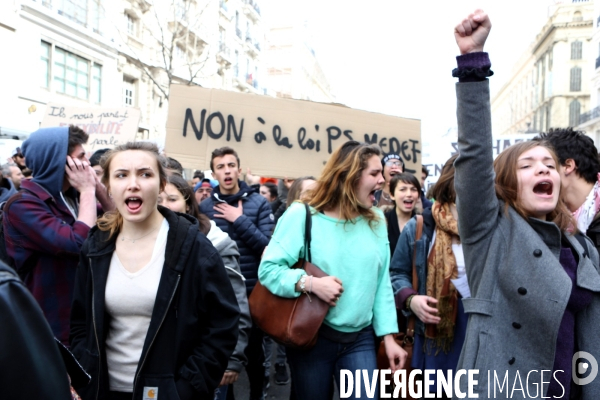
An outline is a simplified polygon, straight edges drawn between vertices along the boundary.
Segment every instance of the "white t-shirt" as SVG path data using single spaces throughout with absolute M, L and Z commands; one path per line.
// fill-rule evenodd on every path
M 106 351 L 109 379 L 109 386 L 111 391 L 132 392 L 136 369 L 139 362 L 152 314 L 161 275 L 165 259 L 165 251 L 169 226 L 165 218 L 158 234 L 150 262 L 137 272 L 131 273 L 124 268 L 115 251 L 112 257 L 106 285 L 105 296 L 106 309 L 111 318 L 108 335 L 106 341 Z

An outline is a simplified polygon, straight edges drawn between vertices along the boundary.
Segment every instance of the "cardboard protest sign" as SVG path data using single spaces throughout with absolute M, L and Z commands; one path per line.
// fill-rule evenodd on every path
M 46 113 L 42 122 L 41 127 L 49 127 L 75 125 L 79 127 L 89 134 L 88 144 L 84 146 L 86 150 L 92 152 L 101 148 L 113 148 L 120 144 L 135 140 L 138 130 L 138 126 L 141 114 L 139 109 L 126 107 L 120 108 L 111 108 L 95 107 L 83 108 L 59 105 L 50 103 L 46 108 Z
M 384 153 L 397 152 L 404 160 L 408 171 L 420 171 L 421 157 L 420 121 L 384 115 L 333 105 L 304 101 L 277 98 L 183 85 L 171 85 L 165 149 L 168 155 L 180 161 L 185 168 L 200 169 L 210 169 L 210 157 L 213 150 L 228 145 L 238 152 L 244 172 L 248 166 L 254 175 L 274 177 L 298 177 L 308 175 L 318 176 L 332 152 L 348 140 L 366 141 L 379 144 Z
M 447 138 L 436 140 L 435 144 L 431 144 L 430 153 L 424 159 L 422 163 L 429 171 L 429 175 L 426 182 L 426 189 L 433 185 L 438 179 L 441 174 L 442 169 L 446 161 L 452 156 L 458 152 L 458 141 L 456 137 L 453 138 Z M 503 150 L 514 144 L 524 141 L 529 141 L 537 135 L 529 134 L 522 134 L 520 135 L 497 135 L 493 136 L 492 141 L 493 158 L 495 159 Z

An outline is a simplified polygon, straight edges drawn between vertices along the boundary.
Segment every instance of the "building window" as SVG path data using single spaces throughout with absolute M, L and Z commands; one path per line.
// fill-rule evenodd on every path
M 582 59 L 582 42 L 580 41 L 576 41 L 571 43 L 571 59 L 573 60 L 577 60 Z
M 136 37 L 137 35 L 137 21 L 134 17 L 127 13 L 125 13 L 125 16 L 127 33 L 132 36 Z
M 186 63 L 187 59 L 186 50 L 182 47 L 176 44 L 175 48 L 174 57 L 177 62 L 181 65 Z
M 102 7 L 101 9 L 100 1 L 102 0 L 91 0 L 91 7 L 89 20 L 90 28 L 96 33 L 100 33 L 100 18 Z
M 93 63 L 81 57 L 60 48 L 55 48 L 53 59 L 53 85 L 56 92 L 61 93 L 87 100 L 99 102 L 101 98 L 101 65 Z M 91 85 L 94 95 L 89 99 Z M 90 83 L 90 76 L 93 78 Z
M 91 100 L 98 104 L 101 102 L 101 66 L 95 62 L 92 67 L 91 94 L 92 95 Z
M 51 45 L 41 40 L 41 59 L 40 57 L 41 65 L 41 86 L 45 88 L 49 88 L 49 83 L 50 61 L 50 57 Z
M 239 77 L 240 76 L 239 65 L 239 54 L 238 50 L 235 50 L 234 70 L 234 75 L 235 77 Z
M 79 24 L 86 26 L 87 24 L 87 0 L 61 0 L 59 8 L 58 13 L 74 21 Z
M 571 127 L 575 127 L 579 125 L 580 113 L 580 103 L 578 100 L 574 100 L 570 103 L 569 110 L 569 126 Z
M 239 13 L 240 12 L 236 11 L 235 16 L 235 24 L 236 34 L 238 37 L 238 38 L 242 39 L 242 33 L 240 27 L 240 22 Z
M 189 12 L 190 2 L 189 2 L 185 0 L 180 0 L 175 3 L 176 11 L 175 9 L 177 19 L 182 20 L 188 19 Z
M 581 12 L 579 11 L 575 11 L 573 15 L 573 22 L 579 22 L 583 21 L 583 17 Z M 575 0 L 574 3 L 579 1 Z
M 135 83 L 133 79 L 125 78 L 124 77 L 123 84 L 123 102 L 125 106 L 134 106 L 135 104 Z
M 581 68 L 577 67 L 572 67 L 570 73 L 570 91 L 580 91 L 581 89 Z

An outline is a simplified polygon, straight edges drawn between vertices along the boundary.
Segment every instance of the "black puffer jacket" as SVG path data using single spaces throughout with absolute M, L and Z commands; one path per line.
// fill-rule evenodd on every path
M 144 388 L 158 388 L 161 400 L 182 399 L 212 399 L 214 390 L 218 386 L 237 341 L 239 313 L 236 298 L 219 253 L 199 230 L 196 220 L 191 217 L 175 213 L 159 205 L 159 210 L 167 220 L 169 227 L 165 255 L 165 262 L 159 284 L 153 312 L 134 381 L 134 400 L 142 400 Z M 78 269 L 71 315 L 71 331 L 70 339 L 73 352 L 92 377 L 92 382 L 79 392 L 84 400 L 93 399 L 106 399 L 108 388 L 108 373 L 106 361 L 105 345 L 109 324 L 104 297 L 108 273 L 115 246 L 115 237 L 109 239 L 108 234 L 95 227 L 84 244 Z
M 246 280 L 246 287 L 249 295 L 258 280 L 258 268 L 264 248 L 268 245 L 274 226 L 274 216 L 270 205 L 267 200 L 244 182 L 239 180 L 240 191 L 233 195 L 221 195 L 218 185 L 214 190 L 212 195 L 201 203 L 200 211 L 216 222 L 217 226 L 227 233 L 237 244 L 240 254 L 240 268 Z M 243 214 L 233 224 L 222 218 L 215 218 L 214 204 L 225 202 L 237 208 L 239 200 L 242 200 Z

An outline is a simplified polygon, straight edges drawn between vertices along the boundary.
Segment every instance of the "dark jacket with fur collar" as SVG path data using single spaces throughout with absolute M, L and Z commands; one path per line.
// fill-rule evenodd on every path
M 144 388 L 158 388 L 161 400 L 178 399 L 212 399 L 214 390 L 218 385 L 237 342 L 239 311 L 235 295 L 219 254 L 206 237 L 198 229 L 197 222 L 190 217 L 175 213 L 163 207 L 158 208 L 169 224 L 164 267 L 160 280 L 153 312 L 144 344 L 134 383 L 134 399 L 143 399 Z M 109 327 L 109 318 L 105 306 L 105 288 L 112 255 L 115 250 L 115 237 L 108 239 L 108 233 L 94 227 L 84 245 L 78 270 L 71 316 L 71 332 L 70 339 L 73 352 L 92 376 L 92 382 L 84 388 L 79 388 L 83 399 L 106 399 L 108 390 L 108 374 L 105 349 L 105 342 Z

